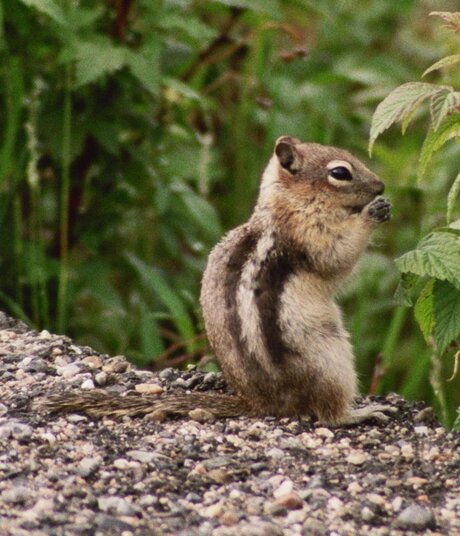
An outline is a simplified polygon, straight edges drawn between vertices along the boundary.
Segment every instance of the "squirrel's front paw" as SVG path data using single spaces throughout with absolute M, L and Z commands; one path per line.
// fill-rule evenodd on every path
M 365 207 L 363 212 L 372 220 L 378 223 L 382 223 L 389 220 L 391 216 L 391 210 L 392 206 L 389 200 L 380 196 L 379 196 L 374 199 Z

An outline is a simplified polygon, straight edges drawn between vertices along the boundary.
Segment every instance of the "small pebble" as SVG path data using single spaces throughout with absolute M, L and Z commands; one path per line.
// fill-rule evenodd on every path
M 102 370 L 107 373 L 113 373 L 117 374 L 125 372 L 129 366 L 128 362 L 124 356 L 116 356 L 106 360 L 102 366 Z
M 89 379 L 87 379 L 81 384 L 80 388 L 83 390 L 91 390 L 95 388 L 95 386 L 93 380 Z
M 102 367 L 103 363 L 102 359 L 99 356 L 95 355 L 91 355 L 82 359 L 82 363 L 86 365 L 91 369 L 98 369 Z
M 79 373 L 81 372 L 81 370 L 79 366 L 75 364 L 71 363 L 62 367 L 58 367 L 57 370 L 57 374 L 62 376 L 63 378 L 68 379 L 73 377 Z
M 100 510 L 104 512 L 108 512 L 116 515 L 125 516 L 132 516 L 136 514 L 136 511 L 130 503 L 126 499 L 119 497 L 113 496 L 115 497 L 102 497 L 98 499 L 98 506 Z
M 138 461 L 142 463 L 151 463 L 155 458 L 156 457 L 155 452 L 152 452 L 140 450 L 132 450 L 127 452 L 127 455 L 134 460 Z
M 419 530 L 431 528 L 434 528 L 435 520 L 432 510 L 414 503 L 404 509 L 397 517 L 396 524 L 398 527 L 412 530 Z
M 108 372 L 102 371 L 95 374 L 94 379 L 95 383 L 100 386 L 104 386 L 107 384 L 108 378 L 109 377 L 107 373 Z
M 200 423 L 207 423 L 214 422 L 215 420 L 215 415 L 211 412 L 207 410 L 199 408 L 195 408 L 197 409 L 190 410 L 188 414 L 191 419 Z
M 85 478 L 93 474 L 99 467 L 101 463 L 101 457 L 87 457 L 82 459 L 78 466 L 77 471 L 79 475 Z
M 276 503 L 281 506 L 286 508 L 289 510 L 299 509 L 303 507 L 304 503 L 303 501 L 297 493 L 293 491 L 287 494 L 282 495 L 281 497 L 277 498 Z
M 159 384 L 155 383 L 142 383 L 135 385 L 135 390 L 140 393 L 145 394 L 160 394 L 164 392 L 164 390 Z
M 21 504 L 26 502 L 36 496 L 35 495 L 34 492 L 30 489 L 24 486 L 17 486 L 6 490 L 1 493 L 0 498 L 6 503 L 17 504 Z
M 374 512 L 368 507 L 366 506 L 362 508 L 361 512 L 361 516 L 364 522 L 370 522 L 375 516 Z
M 283 481 L 281 485 L 274 490 L 273 495 L 275 499 L 279 499 L 285 495 L 290 494 L 293 490 L 294 486 L 292 481 L 288 479 L 287 479 Z
M 361 465 L 367 461 L 369 460 L 369 456 L 366 452 L 356 450 L 352 450 L 348 456 L 347 455 L 346 461 L 354 465 Z
M 315 434 L 319 436 L 327 439 L 331 439 L 334 437 L 334 433 L 329 429 L 328 428 L 320 427 L 315 430 Z

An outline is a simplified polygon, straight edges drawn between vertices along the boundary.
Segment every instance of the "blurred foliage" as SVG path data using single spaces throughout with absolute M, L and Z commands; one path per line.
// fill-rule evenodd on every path
M 365 159 L 369 126 L 375 106 L 397 86 L 411 80 L 442 55 L 458 53 L 457 38 L 427 17 L 432 9 L 455 10 L 455 1 L 402 0 L 395 2 L 376 0 L 112 0 L 103 3 L 86 0 L 4 0 L 0 7 L 0 44 L 2 83 L 0 87 L 0 272 L 0 306 L 37 327 L 65 332 L 80 342 L 110 353 L 123 353 L 140 364 L 180 364 L 206 355 L 197 296 L 207 253 L 223 232 L 247 219 L 255 200 L 259 178 L 277 137 L 284 134 L 344 147 Z M 392 298 L 400 277 L 392 259 L 413 248 L 426 233 L 444 220 L 446 194 L 456 173 L 456 147 L 450 142 L 441 150 L 422 185 L 416 184 L 417 162 L 426 126 L 419 111 L 404 139 L 385 132 L 375 146 L 372 166 L 386 183 L 395 208 L 393 221 L 380 230 L 357 275 L 342 297 L 354 343 L 364 392 L 398 391 L 409 397 L 436 403 L 429 380 L 430 350 L 407 309 L 396 305 Z M 450 423 L 460 402 L 459 377 L 445 388 Z M 450 69 L 448 82 L 458 88 L 458 71 Z M 453 360 L 445 359 L 444 378 L 451 376 Z

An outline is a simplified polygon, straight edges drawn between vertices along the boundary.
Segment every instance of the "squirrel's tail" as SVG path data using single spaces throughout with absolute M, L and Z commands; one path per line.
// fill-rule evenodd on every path
M 133 394 L 124 396 L 111 394 L 105 391 L 94 391 L 88 392 L 83 391 L 73 394 L 52 395 L 35 403 L 35 407 L 49 412 L 78 413 L 84 413 L 92 417 L 108 416 L 112 417 L 133 416 L 143 416 L 148 415 L 154 420 L 162 421 L 169 416 L 180 415 L 184 416 L 197 409 L 205 410 L 212 417 L 233 417 L 251 414 L 250 409 L 246 403 L 238 396 L 225 394 L 193 392 L 189 394 L 137 395 Z

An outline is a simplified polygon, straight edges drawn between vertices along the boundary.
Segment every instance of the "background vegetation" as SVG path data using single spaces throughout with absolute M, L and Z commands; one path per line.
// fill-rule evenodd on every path
M 0 306 L 33 326 L 69 334 L 80 342 L 110 353 L 124 353 L 139 364 L 161 366 L 204 359 L 207 353 L 197 296 L 207 253 L 223 232 L 247 219 L 256 196 L 259 178 L 277 136 L 285 134 L 344 147 L 365 159 L 372 114 L 377 106 L 396 86 L 419 79 L 422 72 L 443 55 L 459 53 L 459 38 L 427 14 L 433 10 L 460 11 L 458 1 L 304 0 L 111 0 L 103 3 L 86 0 L 4 0 L 0 7 L 0 46 L 2 82 L 0 86 Z M 431 230 L 445 223 L 446 196 L 458 172 L 457 142 L 445 143 L 420 182 L 416 182 L 419 153 L 429 125 L 427 109 L 419 108 L 405 137 L 390 129 L 374 145 L 372 167 L 382 177 L 395 207 L 393 221 L 383 227 L 342 299 L 355 347 L 364 392 L 385 393 L 391 389 L 440 407 L 445 423 L 452 423 L 460 398 L 460 378 L 449 382 L 459 344 L 452 343 L 437 361 L 409 309 L 392 299 L 401 275 L 392 260 L 410 250 Z M 430 73 L 430 81 L 460 87 L 460 76 L 456 68 Z M 429 380 L 435 363 L 437 383 Z M 453 207 L 451 222 L 460 216 Z

